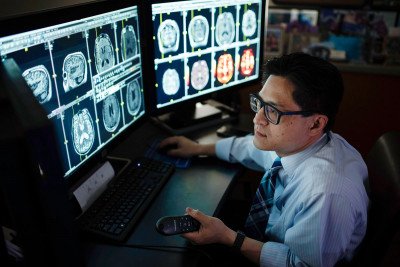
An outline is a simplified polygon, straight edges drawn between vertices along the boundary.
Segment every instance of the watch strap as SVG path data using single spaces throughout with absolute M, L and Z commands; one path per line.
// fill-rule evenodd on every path
M 245 237 L 246 237 L 244 233 L 241 231 L 237 231 L 237 234 L 234 242 L 232 246 L 232 247 L 235 251 L 239 251 L 240 253 L 240 250 L 244 241 Z

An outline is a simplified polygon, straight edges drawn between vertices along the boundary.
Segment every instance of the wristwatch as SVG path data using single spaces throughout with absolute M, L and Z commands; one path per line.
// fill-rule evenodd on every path
M 234 250 L 240 252 L 240 250 L 244 241 L 245 237 L 246 237 L 244 233 L 243 232 L 239 230 L 238 232 L 237 230 L 237 235 L 233 244 L 232 247 Z

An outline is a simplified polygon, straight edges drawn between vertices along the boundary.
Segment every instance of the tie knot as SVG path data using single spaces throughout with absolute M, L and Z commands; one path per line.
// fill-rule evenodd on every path
M 277 157 L 274 161 L 271 167 L 272 168 L 278 167 L 282 167 L 281 158 L 279 157 Z

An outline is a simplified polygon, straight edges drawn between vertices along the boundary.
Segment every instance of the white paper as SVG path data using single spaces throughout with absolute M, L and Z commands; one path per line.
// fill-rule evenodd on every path
M 107 160 L 103 165 L 78 188 L 73 193 L 81 207 L 82 211 L 85 212 L 98 197 L 103 193 L 106 188 L 109 181 L 114 177 L 115 173 L 113 168 Z

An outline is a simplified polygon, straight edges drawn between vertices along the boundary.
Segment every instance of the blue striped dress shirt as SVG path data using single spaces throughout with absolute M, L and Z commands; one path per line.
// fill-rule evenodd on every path
M 347 142 L 339 135 L 329 132 L 320 138 L 316 143 L 299 153 L 281 158 L 283 168 L 279 172 L 274 198 L 274 203 L 265 233 L 269 241 L 263 244 L 260 259 L 260 266 L 334 266 L 340 259 L 350 260 L 365 234 L 367 222 L 368 197 L 363 183 L 368 178 L 367 168 L 360 154 Z M 253 144 L 253 135 L 239 138 L 234 137 L 221 140 L 215 145 L 218 158 L 232 162 L 239 162 L 254 170 L 265 171 L 277 156 L 275 152 L 257 150 Z

